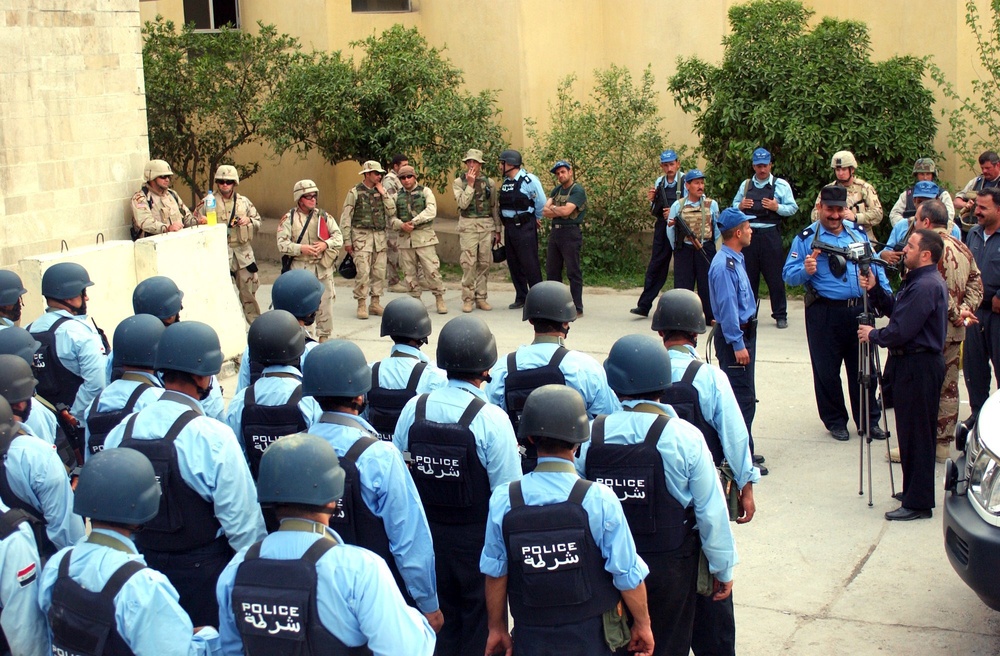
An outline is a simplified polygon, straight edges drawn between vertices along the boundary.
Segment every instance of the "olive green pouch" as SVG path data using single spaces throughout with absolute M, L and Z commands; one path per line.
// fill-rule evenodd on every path
M 714 591 L 714 578 L 709 569 L 707 558 L 702 550 L 699 555 L 697 582 L 697 594 L 704 596 L 711 596 Z
M 602 617 L 605 640 L 609 648 L 613 651 L 620 649 L 628 645 L 631 640 L 631 632 L 624 611 L 623 602 L 620 600 L 616 606 L 604 612 Z
M 737 485 L 733 471 L 727 462 L 724 461 L 718 470 L 723 490 L 729 513 L 730 522 L 738 519 L 740 515 L 739 499 L 740 491 Z

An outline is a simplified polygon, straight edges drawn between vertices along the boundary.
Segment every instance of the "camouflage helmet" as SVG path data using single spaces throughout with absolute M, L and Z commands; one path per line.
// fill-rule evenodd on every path
M 915 161 L 913 169 L 913 174 L 922 173 L 931 173 L 936 175 L 937 172 L 934 160 L 930 158 L 920 158 Z
M 318 188 L 314 181 L 306 179 L 296 182 L 293 188 L 293 198 L 294 202 L 298 203 L 302 196 L 308 193 L 318 193 Z
M 174 173 L 169 165 L 165 160 L 155 159 L 147 162 L 144 168 L 144 180 L 148 182 L 160 176 L 173 176 Z
M 857 168 L 857 162 L 855 156 L 851 151 L 843 150 L 844 151 L 839 151 L 834 154 L 831 161 L 831 168 L 836 168 L 840 167 L 845 168 Z
M 237 186 L 239 183 L 239 177 L 237 169 L 231 165 L 220 165 L 216 171 L 214 179 L 217 180 L 232 180 Z

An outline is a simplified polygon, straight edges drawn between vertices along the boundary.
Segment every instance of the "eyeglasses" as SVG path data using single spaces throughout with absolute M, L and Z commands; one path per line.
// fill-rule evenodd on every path
M 166 180 L 170 180 L 172 176 L 170 175 L 160 175 L 162 176 L 157 176 L 157 179 Z
M 319 194 L 315 193 L 311 193 L 309 194 L 305 194 L 301 197 L 304 199 L 311 200 L 316 200 Z
M 225 186 L 234 185 L 236 181 L 230 180 L 216 180 L 215 183 L 220 186 Z
M 401 180 L 405 180 L 410 179 L 416 177 L 413 175 L 406 175 L 398 177 Z

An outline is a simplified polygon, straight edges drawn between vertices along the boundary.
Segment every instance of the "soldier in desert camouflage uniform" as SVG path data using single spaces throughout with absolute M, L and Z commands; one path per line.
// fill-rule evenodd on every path
M 874 240 L 873 227 L 881 222 L 883 218 L 883 209 L 875 189 L 870 183 L 854 176 L 857 165 L 856 157 L 849 151 L 839 151 L 832 157 L 831 166 L 835 170 L 836 180 L 829 185 L 839 185 L 848 189 L 847 206 L 844 212 L 844 220 L 851 221 L 865 230 L 870 240 Z M 819 220 L 820 197 L 818 194 L 811 217 L 811 221 L 815 222 Z
M 146 182 L 132 198 L 131 207 L 133 215 L 133 239 L 180 230 L 185 227 L 192 227 L 206 221 L 197 219 L 182 201 L 177 193 L 170 188 L 171 179 L 174 174 L 169 165 L 163 160 L 151 160 L 144 166 L 144 178 Z
M 383 294 L 386 278 L 387 237 L 386 230 L 396 213 L 395 199 L 388 194 L 381 181 L 385 171 L 377 161 L 366 161 L 360 174 L 364 176 L 362 181 L 348 191 L 345 200 L 340 223 L 344 236 L 344 249 L 353 256 L 358 271 L 355 279 L 354 296 L 358 303 L 357 319 L 367 319 L 369 314 L 380 316 L 383 310 L 379 298 Z M 370 293 L 371 304 L 365 305 Z
M 387 260 L 386 269 L 387 285 L 392 292 L 407 292 L 406 287 L 402 284 L 403 272 L 400 260 L 398 241 L 399 232 L 390 226 L 386 228 L 387 242 Z M 388 196 L 394 199 L 402 187 L 398 175 L 400 168 L 409 164 L 408 156 L 401 154 L 397 154 L 391 160 L 389 169 L 382 181 Z
M 483 153 L 476 149 L 470 149 L 463 158 L 468 172 L 453 181 L 452 188 L 459 211 L 460 263 L 463 272 L 462 281 L 463 312 L 471 312 L 474 306 L 487 312 L 493 308 L 487 301 L 487 280 L 489 268 L 492 263 L 492 247 L 500 241 L 502 226 L 499 216 L 497 183 L 492 178 L 482 175 Z
M 397 218 L 392 219 L 390 225 L 399 232 L 398 240 L 400 261 L 409 295 L 419 299 L 421 292 L 421 285 L 417 275 L 419 271 L 436 300 L 436 309 L 439 314 L 447 314 L 448 310 L 444 300 L 445 289 L 439 270 L 440 264 L 435 247 L 439 242 L 433 227 L 433 222 L 436 217 L 436 199 L 431 189 L 417 183 L 414 168 L 410 166 L 402 166 L 398 173 L 402 186 L 395 199 Z

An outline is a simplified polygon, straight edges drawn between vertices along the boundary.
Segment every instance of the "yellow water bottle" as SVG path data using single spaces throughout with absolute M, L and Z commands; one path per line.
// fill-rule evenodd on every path
M 213 226 L 217 224 L 217 213 L 216 209 L 217 205 L 215 197 L 213 192 L 210 189 L 204 201 L 205 203 L 206 217 L 207 225 Z

